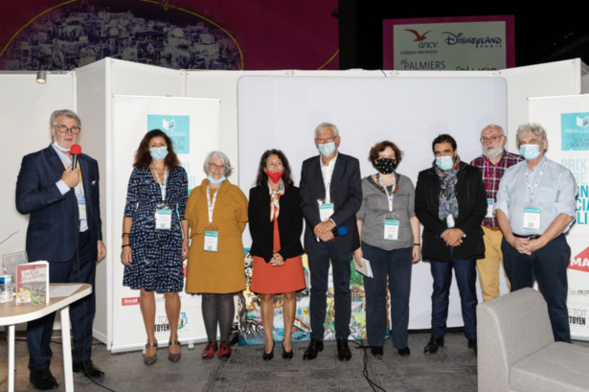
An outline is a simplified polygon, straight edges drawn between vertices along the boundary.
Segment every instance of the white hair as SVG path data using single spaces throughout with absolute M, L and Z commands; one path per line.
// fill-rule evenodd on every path
M 229 177 L 232 173 L 233 169 L 230 162 L 229 158 L 223 152 L 219 151 L 211 151 L 207 156 L 204 162 L 203 167 L 204 172 L 207 176 L 209 174 L 209 170 L 208 166 L 212 158 L 217 157 L 221 159 L 223 163 L 223 164 L 226 168 L 225 177 Z

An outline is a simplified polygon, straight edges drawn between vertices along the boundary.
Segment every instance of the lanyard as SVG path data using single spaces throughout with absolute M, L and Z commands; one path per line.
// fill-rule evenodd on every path
M 394 191 L 396 187 L 396 176 L 393 177 L 393 179 L 392 190 L 390 194 L 389 193 L 384 181 L 380 174 L 381 173 L 378 173 L 378 177 L 381 184 L 388 200 L 389 210 L 391 213 L 393 210 L 393 205 Z
M 164 179 L 162 184 L 162 182 L 157 172 L 152 162 L 152 164 L 151 165 L 155 174 L 157 181 L 157 182 L 160 186 L 162 198 L 162 201 L 165 202 L 166 196 L 166 184 L 168 175 L 167 166 L 165 166 L 164 171 Z
M 538 186 L 543 174 L 546 167 L 547 161 L 545 161 L 539 174 L 534 184 L 533 189 L 530 185 L 529 180 L 529 175 L 528 170 L 526 170 L 525 177 L 526 177 L 527 189 L 530 194 L 530 203 L 533 203 Z
M 208 184 L 207 186 L 207 199 L 208 209 L 209 223 L 212 223 L 213 219 L 213 212 L 216 201 L 216 200 L 218 193 L 218 188 L 215 192 L 211 203 L 210 194 L 210 188 Z
M 489 190 L 491 189 L 491 185 L 490 162 L 488 157 L 485 157 L 485 181 L 486 189 Z M 497 169 L 497 165 L 496 165 L 494 166 L 493 167 L 493 177 L 495 177 L 495 174 Z

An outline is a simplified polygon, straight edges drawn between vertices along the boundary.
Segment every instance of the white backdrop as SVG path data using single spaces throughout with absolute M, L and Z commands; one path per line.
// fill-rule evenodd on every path
M 207 154 L 218 147 L 219 101 L 214 99 L 126 96 L 114 95 L 112 102 L 112 145 L 106 149 L 111 161 L 110 185 L 113 196 L 112 216 L 107 217 L 112 226 L 111 257 L 119 262 L 113 265 L 113 314 L 112 318 L 113 330 L 111 351 L 116 352 L 142 348 L 147 340 L 138 301 L 139 291 L 122 286 L 124 266 L 120 262 L 120 257 L 123 214 L 125 205 L 127 185 L 132 169 L 135 152 L 146 131 L 156 127 L 148 127 L 148 115 L 164 115 L 167 121 L 175 117 L 177 123 L 180 116 L 189 116 L 189 128 L 190 148 L 186 154 L 177 154 L 188 174 L 189 190 L 199 184 L 204 176 L 202 165 Z M 200 309 L 200 297 L 181 292 L 181 314 L 182 326 L 179 330 L 179 340 L 183 343 L 206 341 L 206 335 Z M 164 306 L 163 295 L 156 293 L 156 337 L 161 345 L 166 345 L 169 336 L 167 319 Z
M 388 139 L 397 144 L 404 154 L 398 170 L 416 182 L 418 172 L 431 166 L 433 159 L 431 142 L 438 134 L 448 133 L 456 137 L 460 158 L 468 163 L 481 153 L 480 132 L 485 125 L 493 123 L 505 126 L 507 122 L 507 86 L 503 78 L 393 78 L 387 79 L 347 77 L 341 78 L 301 77 L 297 78 L 245 76 L 241 78 L 238 85 L 239 151 L 239 185 L 246 194 L 254 183 L 260 156 L 268 148 L 278 148 L 284 151 L 291 165 L 295 184 L 299 183 L 302 160 L 318 154 L 313 141 L 313 129 L 322 121 L 332 122 L 339 128 L 341 139 L 340 151 L 360 159 L 362 177 L 376 172 L 367 159 L 370 148 L 377 142 Z M 409 329 L 431 328 L 431 277 L 429 263 L 421 262 L 413 266 L 410 321 Z M 457 287 L 453 284 L 451 294 L 448 327 L 463 326 Z M 249 247 L 251 242 L 247 229 L 244 238 L 244 246 Z M 503 293 L 508 291 L 503 282 Z
M 577 220 L 567 235 L 567 241 L 571 249 L 571 259 L 568 271 L 568 296 L 567 301 L 572 339 L 589 340 L 589 227 L 588 223 L 589 213 L 589 114 L 589 95 L 574 96 L 530 99 L 529 109 L 530 121 L 540 123 L 547 130 L 548 144 L 547 157 L 571 170 L 581 191 L 577 200 Z M 569 150 L 567 141 L 575 141 L 576 146 Z

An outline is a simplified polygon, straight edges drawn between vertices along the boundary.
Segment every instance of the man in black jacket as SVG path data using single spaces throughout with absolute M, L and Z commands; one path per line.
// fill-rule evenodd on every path
M 479 169 L 462 162 L 457 154 L 456 142 L 450 135 L 442 134 L 435 138 L 432 144 L 435 159 L 433 167 L 419 173 L 416 189 L 415 213 L 424 227 L 422 242 L 422 259 L 429 261 L 433 280 L 432 307 L 432 334 L 424 349 L 426 355 L 436 354 L 439 347 L 443 347 L 448 310 L 449 294 L 452 278 L 452 269 L 454 268 L 461 299 L 461 304 L 465 335 L 468 340 L 468 348 L 476 352 L 476 307 L 477 303 L 476 286 L 476 259 L 484 257 L 485 250 L 481 223 L 486 213 L 487 204 L 485 188 Z
M 340 141 L 339 131 L 335 125 L 325 122 L 318 125 L 315 130 L 315 144 L 321 155 L 311 157 L 303 162 L 300 185 L 301 209 L 306 222 L 305 237 L 305 250 L 308 256 L 311 279 L 310 309 L 311 329 L 311 341 L 304 353 L 303 359 L 313 360 L 323 348 L 324 326 L 326 312 L 326 294 L 328 286 L 328 271 L 331 262 L 334 288 L 335 333 L 339 360 L 351 360 L 351 352 L 348 345 L 349 328 L 351 317 L 350 266 L 353 252 L 360 244 L 355 215 L 362 203 L 362 193 L 359 162 L 356 158 L 338 152 Z M 334 230 L 339 227 L 345 227 L 348 231 L 348 235 L 334 236 Z

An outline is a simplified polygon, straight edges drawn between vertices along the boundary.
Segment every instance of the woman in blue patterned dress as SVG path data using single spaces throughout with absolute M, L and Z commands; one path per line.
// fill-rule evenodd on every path
M 156 362 L 157 342 L 154 331 L 155 317 L 155 292 L 164 294 L 166 312 L 170 327 L 170 333 L 168 359 L 174 363 L 181 358 L 180 345 L 178 338 L 178 323 L 180 311 L 180 298 L 178 293 L 183 290 L 183 261 L 188 255 L 188 223 L 184 216 L 188 193 L 188 184 L 187 175 L 174 152 L 171 140 L 163 131 L 156 129 L 147 133 L 141 142 L 135 156 L 134 168 L 129 181 L 123 225 L 123 241 L 121 259 L 125 266 L 123 285 L 140 290 L 140 306 L 147 334 L 147 342 L 144 357 L 144 363 L 149 366 Z

